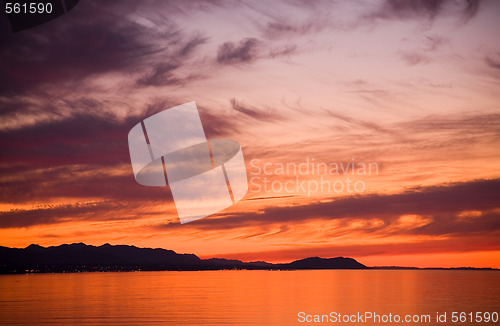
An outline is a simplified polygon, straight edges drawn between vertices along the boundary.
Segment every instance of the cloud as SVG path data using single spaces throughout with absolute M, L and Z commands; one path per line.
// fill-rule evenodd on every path
M 133 65 L 138 63 L 147 55 L 160 50 L 158 46 L 142 36 L 147 32 L 145 27 L 122 18 L 119 24 L 111 10 L 117 10 L 122 13 L 133 9 L 125 3 L 122 8 L 108 4 L 89 2 L 82 2 L 79 6 L 66 15 L 58 19 L 56 23 L 48 23 L 32 29 L 11 35 L 4 35 L 1 40 L 0 55 L 2 59 L 0 63 L 0 74 L 4 75 L 9 82 L 0 85 L 4 91 L 13 92 L 25 92 L 36 86 L 49 83 L 55 83 L 66 80 L 81 79 L 93 74 L 111 71 L 132 69 Z M 168 39 L 176 32 L 172 31 L 172 34 L 164 37 Z
M 388 19 L 401 19 L 418 18 L 433 19 L 442 14 L 458 15 L 467 20 L 475 16 L 479 9 L 481 0 L 416 0 L 412 1 L 400 0 L 385 0 L 382 5 L 372 16 L 374 17 Z
M 103 200 L 126 201 L 135 203 L 157 201 L 163 203 L 168 200 L 169 189 L 164 187 L 144 187 L 135 182 L 131 169 L 128 165 L 118 166 L 81 165 L 81 166 L 66 165 L 61 167 L 44 169 L 28 168 L 18 170 L 7 178 L 0 179 L 0 203 L 26 204 L 44 202 L 52 202 L 54 198 L 61 200 L 65 198 L 69 201 L 78 200 L 91 200 L 98 198 Z
M 181 68 L 185 67 L 190 56 L 199 47 L 207 42 L 207 39 L 197 35 L 188 41 L 178 40 L 178 44 L 175 45 L 178 49 L 168 54 L 163 54 L 164 57 L 168 58 L 168 61 L 156 62 L 150 72 L 138 79 L 137 84 L 140 86 L 156 86 L 179 85 L 183 85 L 191 81 L 200 77 L 195 73 L 191 73 L 187 76 L 181 72 Z
M 233 42 L 225 42 L 219 46 L 216 58 L 216 63 L 223 65 L 230 65 L 247 64 L 252 63 L 260 59 L 273 59 L 281 57 L 287 57 L 298 53 L 298 46 L 294 44 L 275 44 L 262 41 L 255 38 L 245 38 L 237 44 Z
M 49 23 L 18 33 L 0 36 L 0 75 L 4 76 L 0 85 L 4 94 L 14 95 L 19 93 L 26 94 L 42 86 L 58 87 L 67 82 L 83 83 L 85 78 L 112 72 L 118 72 L 128 76 L 151 66 L 151 61 L 155 60 L 153 70 L 140 79 L 141 83 L 156 86 L 174 83 L 182 79 L 169 76 L 173 67 L 179 68 L 207 39 L 199 33 L 183 32 L 172 20 L 160 15 L 162 7 L 165 11 L 168 4 L 164 2 L 156 2 L 158 13 L 131 1 L 126 1 L 119 4 L 86 0 L 69 13 L 53 23 Z M 157 57 L 163 58 L 164 63 L 158 62 Z
M 399 53 L 400 57 L 402 58 L 405 63 L 411 66 L 428 63 L 430 62 L 430 59 L 426 56 L 421 53 L 414 51 L 412 52 L 406 51 Z
M 0 212 L 0 229 L 15 228 L 29 228 L 34 226 L 47 225 L 54 225 L 64 223 L 85 222 L 87 223 L 101 221 L 128 221 L 154 217 L 166 220 L 177 220 L 177 215 L 169 204 L 173 202 L 166 192 L 165 188 L 163 188 L 163 195 L 155 201 L 143 201 L 139 203 L 133 200 L 111 200 L 101 199 L 97 201 L 81 201 L 69 204 L 51 204 L 41 205 L 26 209 L 13 209 L 9 211 Z M 163 207 L 159 210 L 151 210 L 151 207 L 157 207 L 160 199 Z
M 285 1 L 279 2 L 275 1 L 273 5 L 265 4 L 266 8 L 259 11 L 265 10 L 264 18 L 258 21 L 263 38 L 271 40 L 284 40 L 299 39 L 307 35 L 309 42 L 312 36 L 330 30 L 351 30 L 357 27 L 359 23 L 359 11 L 363 11 L 371 5 L 365 3 L 351 2 L 321 1 Z
M 67 108 L 67 116 L 60 116 L 56 119 L 40 120 L 33 124 L 0 130 L 0 147 L 2 151 L 2 163 L 0 167 L 0 203 L 29 204 L 33 202 L 52 202 L 54 198 L 72 200 L 76 198 L 99 198 L 118 201 L 125 200 L 137 202 L 155 200 L 165 202 L 168 190 L 151 187 L 142 187 L 135 182 L 131 171 L 127 137 L 129 130 L 143 118 L 184 102 L 182 99 L 160 98 L 153 99 L 140 110 L 121 118 L 103 110 L 104 103 L 90 97 L 82 97 L 63 101 L 59 104 Z M 212 108 L 201 105 L 199 110 L 207 138 L 227 137 L 238 132 L 239 124 L 235 124 L 233 118 L 222 114 L 213 115 Z
M 490 55 L 485 58 L 485 63 L 491 68 L 500 70 L 500 52 L 498 52 L 498 53 Z
M 373 122 L 365 121 L 361 119 L 353 118 L 335 111 L 333 110 L 328 110 L 327 114 L 339 120 L 343 121 L 352 125 L 356 125 L 381 133 L 393 135 L 402 136 L 398 132 L 385 128 L 378 124 Z M 365 92 L 378 94 L 379 93 L 385 93 L 381 90 L 360 90 L 355 92 Z
M 192 54 L 199 46 L 204 44 L 208 42 L 208 38 L 200 36 L 201 35 L 197 35 L 183 45 L 182 43 L 182 47 L 178 50 L 178 55 L 182 57 L 186 57 Z
M 114 218 L 110 218 L 106 213 L 110 211 L 116 211 L 120 208 L 124 208 L 124 204 L 113 202 L 95 202 L 93 203 L 84 203 L 61 205 L 50 207 L 37 208 L 28 210 L 23 209 L 13 210 L 6 212 L 0 212 L 0 228 L 29 227 L 39 225 L 53 224 L 83 220 L 109 220 L 118 219 L 116 214 Z
M 283 119 L 283 117 L 275 112 L 269 111 L 264 111 L 251 107 L 245 105 L 240 102 L 239 104 L 234 98 L 230 100 L 231 106 L 233 109 L 251 118 L 261 121 L 271 121 L 281 119 Z
M 138 80 L 138 84 L 146 86 L 163 86 L 173 84 L 180 84 L 181 79 L 177 77 L 173 72 L 180 67 L 180 63 L 168 62 L 166 63 L 162 63 L 156 64 L 150 73 L 142 77 Z
M 314 17 L 317 19 L 310 19 L 304 22 L 293 24 L 289 22 L 281 21 L 283 20 L 269 22 L 265 27 L 263 33 L 266 38 L 273 39 L 288 37 L 289 38 L 312 33 L 319 32 L 328 26 L 327 22 L 323 20 L 318 19 L 318 17 Z
M 38 168 L 68 164 L 92 164 L 96 163 L 105 164 L 117 164 L 127 162 L 128 156 L 127 133 L 136 120 L 131 116 L 122 122 L 111 115 L 97 116 L 90 114 L 77 113 L 61 120 L 51 120 L 17 129 L 0 131 L 0 144 L 3 154 L 3 163 L 8 164 L 28 164 Z
M 36 123 L 9 129 L 0 129 L 0 147 L 2 151 L 2 160 L 3 166 L 29 166 L 33 169 L 37 169 L 65 165 L 76 165 L 117 166 L 130 163 L 128 148 L 128 132 L 139 121 L 146 117 L 188 101 L 184 99 L 160 98 L 152 99 L 140 109 L 121 118 L 104 110 L 105 103 L 89 97 L 81 97 L 70 100 L 65 100 L 58 104 L 57 108 L 63 107 L 65 114 L 59 113 L 54 117 L 44 120 L 39 118 Z M 228 117 L 211 113 L 212 108 L 201 106 L 199 109 L 208 137 L 223 136 L 236 131 L 236 127 Z M 53 108 L 41 107 L 47 110 L 57 111 Z
M 446 44 L 450 43 L 450 39 L 441 35 L 433 35 L 431 36 L 426 36 L 424 41 L 425 47 L 424 46 L 424 51 L 429 51 L 433 52 L 438 50 Z
M 203 106 L 202 104 L 198 106 L 200 116 L 203 126 L 207 138 L 227 138 L 225 137 L 233 138 L 237 134 L 241 133 L 241 125 L 235 121 L 232 117 L 221 113 L 217 114 L 211 113 L 210 109 Z
M 439 132 L 444 133 L 453 133 L 446 139 L 456 140 L 464 144 L 464 139 L 473 140 L 473 138 L 481 138 L 482 142 L 488 139 L 497 140 L 500 136 L 498 132 L 500 124 L 500 114 L 496 113 L 472 113 L 464 112 L 459 115 L 441 115 L 435 114 L 426 116 L 422 118 L 403 122 L 398 125 L 398 128 L 414 133 L 423 134 Z M 433 142 L 438 143 L 437 139 L 432 139 Z M 463 135 L 466 131 L 467 135 Z
M 283 57 L 288 57 L 292 55 L 293 54 L 297 54 L 298 52 L 298 46 L 296 45 L 283 45 L 285 46 L 275 48 L 271 48 L 267 56 L 270 58 L 275 58 L 285 56 Z
M 232 42 L 226 42 L 220 45 L 217 54 L 217 62 L 220 64 L 229 64 L 248 63 L 253 61 L 257 58 L 259 46 L 262 44 L 258 39 L 254 38 L 247 38 L 240 41 L 238 45 Z

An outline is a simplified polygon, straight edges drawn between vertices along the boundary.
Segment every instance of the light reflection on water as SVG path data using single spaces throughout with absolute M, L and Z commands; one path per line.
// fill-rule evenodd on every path
M 65 274 L 0 275 L 0 325 L 65 325 L 80 324 L 135 325 L 160 324 L 187 325 L 320 325 L 316 323 L 298 323 L 298 313 L 315 314 L 328 314 L 334 312 L 349 314 L 368 311 L 380 314 L 430 314 L 433 322 L 425 325 L 434 325 L 436 312 L 447 313 L 449 319 L 452 312 L 500 311 L 500 271 L 394 270 L 313 270 L 309 271 L 218 271 L 87 273 Z M 350 322 L 349 325 L 377 325 L 372 323 L 359 324 Z M 452 325 L 448 322 L 440 325 Z

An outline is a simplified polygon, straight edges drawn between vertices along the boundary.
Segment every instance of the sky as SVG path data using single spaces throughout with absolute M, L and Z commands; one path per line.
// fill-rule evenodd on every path
M 307 257 L 352 257 L 369 266 L 500 267 L 500 2 L 492 0 L 271 1 L 82 1 L 65 15 L 37 27 L 13 33 L 3 15 L 0 24 L 0 246 L 25 247 L 32 243 L 49 246 L 78 242 L 95 245 L 107 243 L 171 249 L 181 253 L 193 253 L 203 258 L 219 257 L 252 261 L 286 262 Z M 186 224 L 180 224 L 169 187 L 145 187 L 134 181 L 126 136 L 132 127 L 150 115 L 190 101 L 196 102 L 207 139 L 228 138 L 241 143 L 250 189 L 243 199 L 220 213 Z

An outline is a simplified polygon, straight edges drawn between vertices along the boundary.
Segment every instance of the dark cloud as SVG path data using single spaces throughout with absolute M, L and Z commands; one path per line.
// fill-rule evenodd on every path
M 136 121 L 132 116 L 123 121 L 118 120 L 113 115 L 96 116 L 91 113 L 87 114 L 80 113 L 58 120 L 51 120 L 22 128 L 11 130 L 0 130 L 0 146 L 5 164 L 29 164 L 36 168 L 50 167 L 67 164 L 117 164 L 126 162 L 128 158 L 127 134 Z
M 217 62 L 220 64 L 229 64 L 248 63 L 256 60 L 259 53 L 259 48 L 262 42 L 255 38 L 247 38 L 240 41 L 238 45 L 232 42 L 227 42 L 220 45 L 217 54 Z
M 0 203 L 14 203 L 18 204 L 38 202 L 49 202 L 54 198 L 75 198 L 86 199 L 99 198 L 106 200 L 126 201 L 131 202 L 152 201 L 167 202 L 169 190 L 164 187 L 145 187 L 136 183 L 131 169 L 123 171 L 123 166 L 111 166 L 106 169 L 98 165 L 92 166 L 65 166 L 47 169 L 37 169 L 31 170 L 27 167 L 13 175 L 0 181 Z M 123 173 L 113 173 L 113 168 Z M 4 173 L 4 168 L 0 172 Z
M 495 54 L 497 55 L 490 55 L 485 58 L 485 61 L 488 66 L 495 69 L 499 69 L 500 71 L 500 53 Z
M 400 0 L 385 0 L 379 10 L 372 15 L 374 17 L 388 19 L 397 19 L 420 18 L 432 19 L 441 14 L 458 14 L 464 19 L 470 19 L 476 15 L 480 6 L 481 0 L 416 0 L 412 1 Z
M 51 202 L 53 198 L 86 199 L 101 198 L 105 200 L 133 202 L 139 206 L 148 201 L 166 202 L 170 200 L 169 188 L 144 187 L 135 182 L 131 168 L 127 137 L 130 129 L 143 118 L 183 102 L 182 101 L 167 99 L 157 99 L 148 104 L 142 112 L 120 119 L 113 115 L 100 112 L 101 103 L 91 98 L 81 98 L 65 102 L 75 113 L 69 116 L 55 120 L 40 121 L 39 123 L 15 129 L 0 130 L 0 148 L 2 152 L 2 164 L 0 168 L 0 202 L 5 203 L 28 204 L 35 202 Z M 224 121 L 209 115 L 210 119 L 204 122 L 206 127 L 208 122 L 211 137 L 223 134 L 221 130 L 227 127 Z
M 209 109 L 204 107 L 202 104 L 198 108 L 199 113 L 203 126 L 205 134 L 207 138 L 223 138 L 230 137 L 237 140 L 236 134 L 240 133 L 240 124 L 236 123 L 232 117 L 219 114 L 215 114 L 211 113 Z
M 321 25 L 314 21 L 310 21 L 296 24 L 295 25 L 288 22 L 280 21 L 273 22 L 269 22 L 264 29 L 264 33 L 265 37 L 272 39 L 300 35 L 308 34 L 312 32 L 317 32 L 321 31 L 324 27 L 324 25 Z
M 207 39 L 199 36 L 195 36 L 190 41 L 184 42 L 180 40 L 179 41 L 178 49 L 170 55 L 166 55 L 168 62 L 160 62 L 155 64 L 149 73 L 147 73 L 137 81 L 137 84 L 141 86 L 156 86 L 179 85 L 183 85 L 199 77 L 193 73 L 186 76 L 181 72 L 178 71 L 185 66 L 185 62 L 194 51 L 201 45 L 206 43 Z
M 117 205 L 110 203 L 86 203 L 82 204 L 78 204 L 60 205 L 52 207 L 48 205 L 42 208 L 37 208 L 30 210 L 18 209 L 0 213 L 0 228 L 25 227 L 39 225 L 61 223 L 84 219 L 86 215 L 86 219 L 98 219 L 96 213 L 101 213 L 108 210 L 115 210 Z
M 0 84 L 1 89 L 12 92 L 25 91 L 40 84 L 53 83 L 65 80 L 81 79 L 92 74 L 116 70 L 127 70 L 145 55 L 160 50 L 155 46 L 142 37 L 146 32 L 144 27 L 124 19 L 118 22 L 112 10 L 117 10 L 122 13 L 128 8 L 132 10 L 127 4 L 120 8 L 114 5 L 97 2 L 82 2 L 79 6 L 66 15 L 54 21 L 32 29 L 2 37 L 0 55 L 2 59 L 0 63 L 0 73 L 8 78 L 1 80 L 9 82 Z
M 479 234 L 477 235 L 486 234 L 493 232 L 500 233 L 500 215 L 498 212 L 490 211 L 486 211 L 477 216 L 472 215 L 467 217 L 467 213 L 462 217 L 450 214 L 438 214 L 431 223 L 419 227 L 415 227 L 404 231 L 408 234 L 419 235 L 423 234 L 428 235 L 438 235 L 449 234 L 458 235 Z
M 425 46 L 424 50 L 433 52 L 438 50 L 446 44 L 450 42 L 450 39 L 440 35 L 434 35 L 432 36 L 426 36 L 424 42 Z
M 131 220 L 141 218 L 147 215 L 157 215 L 149 211 L 145 214 L 141 214 L 140 208 L 137 204 L 126 201 L 107 201 L 103 200 L 98 202 L 89 202 L 61 205 L 47 205 L 43 207 L 31 209 L 17 209 L 6 212 L 0 212 L 0 228 L 9 228 L 30 227 L 40 225 L 45 225 L 81 221 L 102 221 L 125 220 Z M 132 213 L 135 209 L 136 213 Z
M 67 108 L 69 112 L 66 116 L 61 116 L 39 121 L 35 124 L 19 127 L 15 129 L 6 129 L 0 130 L 0 146 L 4 166 L 30 166 L 34 169 L 60 166 L 65 165 L 83 165 L 88 164 L 102 166 L 112 166 L 129 163 L 128 140 L 128 133 L 133 126 L 144 118 L 179 104 L 187 101 L 183 99 L 165 99 L 159 98 L 153 99 L 140 110 L 133 114 L 129 114 L 124 118 L 118 118 L 113 114 L 107 113 L 104 109 L 106 104 L 89 97 L 83 97 L 70 100 L 63 100 L 61 105 Z M 211 135 L 223 134 L 223 128 L 227 127 L 229 131 L 233 130 L 230 123 L 226 123 L 224 118 L 211 115 L 208 109 L 201 108 L 200 111 L 207 120 L 203 121 L 206 128 L 212 131 Z M 50 112 L 51 108 L 47 106 L 46 111 Z
M 111 115 L 102 114 L 98 117 L 92 109 L 85 113 L 79 113 L 57 120 L 50 120 L 17 129 L 0 131 L 0 146 L 2 153 L 2 165 L 0 169 L 0 202 L 28 204 L 35 202 L 51 202 L 53 198 L 102 198 L 108 200 L 152 200 L 147 198 L 165 199 L 165 191 L 162 195 L 159 190 L 148 187 L 137 188 L 131 169 L 129 174 L 124 176 L 119 174 L 123 167 L 130 164 L 127 139 L 129 130 L 140 118 L 132 116 L 121 120 Z M 78 107 L 82 106 L 99 107 L 97 102 L 89 98 L 82 98 L 68 103 L 66 105 Z M 22 219 L 18 223 L 25 223 Z M 114 167 L 116 172 L 112 173 Z
M 444 1 L 442 0 L 417 0 L 413 1 L 395 0 L 386 0 L 385 3 L 385 9 L 387 14 L 391 14 L 397 16 L 399 15 L 404 17 L 410 15 L 419 14 L 428 16 L 433 17 L 439 13 L 442 9 Z
M 163 86 L 173 84 L 179 84 L 182 80 L 174 74 L 174 71 L 181 66 L 179 62 L 169 62 L 167 63 L 162 63 L 156 64 L 150 73 L 144 76 L 138 80 L 138 85 L 153 86 Z
M 208 38 L 202 37 L 198 35 L 194 36 L 191 40 L 184 44 L 182 44 L 182 48 L 181 46 L 178 51 L 178 55 L 184 57 L 191 55 L 195 50 L 197 48 L 201 45 L 206 43 L 208 40 Z
M 199 34 L 191 35 L 181 30 L 166 17 L 156 17 L 159 13 L 148 13 L 149 24 L 157 24 L 157 28 L 142 24 L 131 16 L 141 12 L 141 5 L 134 1 L 124 1 L 119 3 L 95 1 L 84 1 L 69 13 L 52 22 L 18 33 L 8 33 L 0 35 L 0 74 L 1 78 L 0 89 L 3 94 L 12 95 L 31 91 L 41 85 L 49 85 L 53 87 L 61 83 L 81 82 L 88 76 L 116 71 L 123 73 L 132 73 L 148 67 L 151 59 L 160 54 L 165 64 L 157 64 L 149 75 L 140 80 L 144 83 L 149 82 L 153 85 L 174 83 L 178 80 L 168 75 L 174 65 L 177 69 L 206 39 Z M 169 5 L 165 2 L 157 1 L 152 5 L 165 9 L 168 13 Z
M 239 43 L 231 42 L 225 42 L 219 46 L 216 57 L 216 62 L 223 65 L 240 64 L 245 64 L 252 63 L 260 59 L 273 59 L 281 57 L 289 57 L 294 54 L 298 54 L 298 46 L 294 44 L 276 44 L 262 41 L 256 38 L 244 38 Z

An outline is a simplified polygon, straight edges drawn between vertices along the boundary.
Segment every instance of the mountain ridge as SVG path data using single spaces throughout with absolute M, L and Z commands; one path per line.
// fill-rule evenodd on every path
M 82 242 L 45 247 L 35 244 L 31 244 L 25 248 L 12 248 L 0 246 L 0 273 L 53 272 L 107 271 L 161 270 L 209 270 L 232 269 L 260 269 L 279 270 L 312 269 L 366 269 L 369 268 L 351 258 L 338 257 L 326 259 L 317 257 L 309 259 L 298 260 L 287 264 L 275 264 L 261 261 L 253 262 L 245 262 L 233 259 L 217 258 L 201 259 L 193 254 L 180 254 L 168 249 L 158 248 L 141 248 L 129 245 L 111 245 L 107 243 L 100 246 L 87 245 Z
M 160 248 L 141 248 L 130 245 L 113 245 L 106 243 L 100 246 L 87 245 L 82 242 L 45 247 L 35 244 L 31 244 L 25 248 L 12 248 L 0 246 L 0 274 L 19 273 L 74 272 L 107 271 L 136 271 L 171 270 L 175 271 L 192 270 L 212 270 L 235 269 L 262 270 L 301 270 L 324 269 L 420 269 L 413 267 L 368 267 L 351 258 L 345 257 L 324 258 L 316 257 L 310 257 L 286 263 L 269 263 L 264 261 L 246 262 L 234 259 L 216 258 L 202 259 L 195 255 L 186 253 L 180 254 L 172 250 Z M 468 267 L 454 268 L 455 269 L 478 269 Z M 444 269 L 442 268 L 429 268 L 433 269 Z

